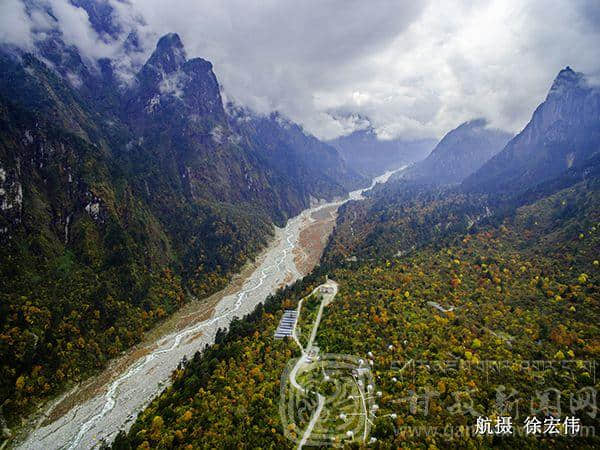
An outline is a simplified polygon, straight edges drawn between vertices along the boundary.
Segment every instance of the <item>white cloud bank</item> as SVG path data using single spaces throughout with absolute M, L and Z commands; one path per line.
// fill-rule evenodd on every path
M 351 112 L 370 117 L 381 138 L 440 136 L 463 121 L 482 116 L 490 119 L 491 125 L 515 132 L 523 127 L 534 109 L 544 98 L 552 80 L 561 68 L 568 65 L 596 79 L 600 78 L 600 15 L 596 0 L 501 0 L 483 1 L 433 0 L 420 2 L 399 0 L 266 0 L 262 1 L 232 0 L 107 0 L 115 9 L 114 18 L 125 32 L 116 39 L 97 34 L 91 29 L 86 12 L 62 0 L 44 0 L 60 13 L 55 14 L 65 39 L 91 58 L 103 56 L 123 58 L 121 44 L 130 28 L 137 28 L 146 58 L 152 50 L 159 36 L 168 32 L 179 32 L 190 56 L 200 56 L 213 62 L 215 71 L 229 98 L 261 112 L 279 110 L 319 137 L 328 138 L 351 131 L 347 120 L 335 120 Z M 36 26 L 17 0 L 3 0 L 0 10 L 0 40 L 28 47 L 34 42 L 30 31 Z M 124 65 L 139 64 L 143 58 L 138 58 Z

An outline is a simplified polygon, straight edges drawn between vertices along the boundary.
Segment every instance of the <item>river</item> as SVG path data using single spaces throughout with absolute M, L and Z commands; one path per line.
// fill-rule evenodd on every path
M 97 447 L 103 442 L 110 443 L 121 429 L 128 430 L 138 413 L 145 408 L 150 401 L 168 385 L 171 374 L 184 357 L 190 357 L 207 344 L 212 344 L 218 328 L 227 328 L 233 317 L 242 317 L 254 310 L 255 306 L 283 285 L 292 283 L 306 274 L 299 271 L 294 260 L 293 250 L 299 246 L 299 234 L 314 222 L 313 213 L 325 208 L 338 207 L 349 200 L 361 200 L 364 192 L 374 187 L 376 183 L 385 183 L 395 171 L 390 171 L 372 180 L 371 186 L 350 193 L 347 199 L 335 202 L 323 203 L 308 209 L 288 221 L 285 228 L 275 228 L 275 237 L 259 257 L 253 271 L 241 282 L 218 300 L 210 317 L 193 321 L 183 328 L 160 335 L 138 347 L 138 351 L 121 358 L 126 364 L 112 365 L 102 374 L 97 376 L 95 380 L 106 380 L 91 395 L 85 396 L 80 393 L 88 384 L 77 387 L 47 408 L 44 416 L 45 420 L 38 419 L 37 424 L 24 440 L 16 446 L 23 449 L 87 449 Z M 63 409 L 58 418 L 55 410 Z

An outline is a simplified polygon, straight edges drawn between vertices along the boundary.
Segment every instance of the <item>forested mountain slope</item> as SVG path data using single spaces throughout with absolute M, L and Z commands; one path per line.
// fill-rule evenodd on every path
M 417 180 L 423 183 L 442 185 L 459 183 L 478 169 L 493 156 L 500 151 L 511 137 L 508 133 L 489 127 L 486 119 L 476 119 L 462 124 L 455 129 L 447 133 L 428 156 L 422 161 L 418 162 L 401 174 L 402 178 Z
M 346 168 L 337 151 L 303 133 L 296 124 L 272 124 L 273 132 L 282 135 L 270 148 L 280 159 L 295 159 L 294 172 L 281 165 L 269 164 L 264 157 L 265 145 L 241 124 L 231 125 L 222 103 L 218 82 L 209 62 L 199 58 L 189 59 L 177 34 L 161 37 L 154 52 L 129 84 L 121 84 L 115 74 L 116 61 L 85 62 L 73 47 L 66 46 L 58 35 L 50 34 L 33 55 L 5 46 L 0 52 L 0 253 L 1 310 L 0 321 L 0 372 L 5 379 L 0 394 L 4 414 L 13 420 L 33 405 L 104 366 L 106 361 L 139 340 L 144 330 L 186 301 L 185 290 L 201 298 L 223 287 L 234 272 L 266 245 L 274 224 L 280 225 L 318 199 L 343 197 L 350 189 L 367 183 L 365 179 Z M 290 184 L 297 171 L 310 174 L 310 178 Z M 289 126 L 295 127 L 296 135 L 289 135 Z
M 514 192 L 552 178 L 574 166 L 585 166 L 587 159 L 597 154 L 600 150 L 600 88 L 590 85 L 584 74 L 573 71 L 570 67 L 565 67 L 556 77 L 544 102 L 538 106 L 526 127 L 507 144 L 505 148 L 463 182 L 464 188 L 471 191 L 486 192 Z
M 543 418 L 550 414 L 573 415 L 581 419 L 582 426 L 598 426 L 593 410 L 577 400 L 589 389 L 598 389 L 588 362 L 597 359 L 600 310 L 600 214 L 600 178 L 593 177 L 514 208 L 512 215 L 465 228 L 451 227 L 442 235 L 429 235 L 430 223 L 420 218 L 435 211 L 450 223 L 473 208 L 462 197 L 425 200 L 421 193 L 409 208 L 384 196 L 374 202 L 385 202 L 391 215 L 367 216 L 363 221 L 396 225 L 372 228 L 373 238 L 365 256 L 350 260 L 337 257 L 339 244 L 363 240 L 356 232 L 364 223 L 336 228 L 324 265 L 302 283 L 279 294 L 238 324 L 212 348 L 197 356 L 174 374 L 174 383 L 142 413 L 128 435 L 118 436 L 113 448 L 160 447 L 228 447 L 240 442 L 252 447 L 294 447 L 283 432 L 299 439 L 318 403 L 308 400 L 297 424 L 282 423 L 279 409 L 281 376 L 289 359 L 299 355 L 295 342 L 273 340 L 273 334 L 284 308 L 291 308 L 327 275 L 341 286 L 335 300 L 326 307 L 316 340 L 322 353 L 347 354 L 373 361 L 374 389 L 382 391 L 371 434 L 382 448 L 433 446 L 461 446 L 577 447 L 598 445 L 597 436 L 522 436 L 523 421 L 531 414 Z M 521 432 L 506 437 L 475 436 L 472 429 L 478 416 L 494 417 L 501 414 L 510 415 Z M 361 441 L 361 436 L 347 436 L 340 413 L 347 412 L 352 400 L 334 397 L 322 419 L 337 442 Z M 414 250 L 401 256 L 391 256 L 397 247 L 390 230 L 417 234 Z M 534 360 L 567 361 L 569 370 L 538 369 L 520 362 Z M 491 372 L 478 369 L 483 361 L 510 361 L 511 367 Z M 542 405 L 540 396 L 550 388 L 561 395 L 557 406 Z M 311 387 L 327 395 L 337 391 L 324 383 Z M 351 220 L 352 207 L 343 211 L 339 224 Z M 411 370 L 410 361 L 425 362 Z M 439 361 L 457 365 L 439 368 Z M 391 251 L 379 243 L 387 241 Z M 401 369 L 408 363 L 406 374 Z
M 301 127 L 275 112 L 268 115 L 260 115 L 240 106 L 229 104 L 227 110 L 231 127 L 239 136 L 239 141 L 253 152 L 265 172 L 279 176 L 278 182 L 293 192 L 300 192 L 315 198 L 330 198 L 335 196 L 342 197 L 346 192 L 364 184 L 365 178 L 344 161 L 341 154 L 336 149 L 304 131 Z
M 221 337 L 217 345 L 196 356 L 173 375 L 174 383 L 140 415 L 128 434 L 119 435 L 113 446 L 118 449 L 157 447 L 229 447 L 241 442 L 252 447 L 292 447 L 300 440 L 317 410 L 321 412 L 313 425 L 331 441 L 351 446 L 363 443 L 364 431 L 347 428 L 365 407 L 360 398 L 375 392 L 377 408 L 367 413 L 373 423 L 368 440 L 383 448 L 412 447 L 559 447 L 575 448 L 599 446 L 593 427 L 598 427 L 595 403 L 587 402 L 599 388 L 594 366 L 600 352 L 600 163 L 594 154 L 581 163 L 512 192 L 471 192 L 461 186 L 437 187 L 411 180 L 397 180 L 375 188 L 366 200 L 346 203 L 341 209 L 335 229 L 319 267 L 301 283 L 279 293 Z M 334 355 L 354 355 L 371 373 L 375 387 L 351 396 L 357 375 L 341 387 L 330 379 L 340 367 L 307 362 L 309 373 L 296 378 L 324 397 L 324 404 L 311 394 L 289 411 L 285 373 L 301 355 L 295 340 L 274 340 L 273 334 L 284 309 L 296 308 L 300 299 L 325 280 L 325 275 L 339 284 L 339 292 L 325 310 L 315 339 L 324 362 Z M 523 426 L 528 415 L 543 421 L 552 418 L 576 417 L 582 426 L 577 436 L 565 436 L 564 424 L 558 434 L 525 435 Z M 503 436 L 475 435 L 477 417 L 496 418 L 503 415 L 512 417 L 513 433 Z M 314 316 L 314 302 L 308 297 L 300 310 L 300 342 L 304 339 L 306 315 Z M 535 144 L 522 150 L 535 156 L 539 148 Z

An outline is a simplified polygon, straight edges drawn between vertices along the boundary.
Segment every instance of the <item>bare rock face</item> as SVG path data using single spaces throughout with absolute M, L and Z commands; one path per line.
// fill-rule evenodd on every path
M 180 120 L 185 120 L 190 117 L 195 120 L 200 117 L 209 115 L 213 121 L 222 121 L 225 117 L 218 83 L 210 62 L 200 58 L 188 60 L 182 43 L 178 35 L 173 32 L 164 36 L 159 40 L 155 50 L 149 59 L 137 75 L 134 87 L 127 93 L 129 97 L 124 109 L 125 117 L 143 131 L 145 124 L 151 124 L 152 120 L 145 121 L 148 117 L 163 118 L 167 115 L 173 115 Z
M 503 150 L 463 183 L 466 189 L 480 191 L 515 191 L 548 180 L 573 167 L 582 165 L 600 151 L 600 89 L 589 84 L 584 75 L 573 71 L 569 66 L 560 71 L 553 83 L 545 100 L 535 111 L 530 121 L 521 133 L 511 140 Z
M 8 172 L 4 169 L 0 167 L 0 209 L 5 216 L 10 217 L 15 224 L 19 222 L 21 213 L 23 198 L 23 192 L 22 185 L 18 178 L 17 174 L 15 170 L 11 170 Z
M 155 154 L 163 166 L 172 168 L 172 177 L 192 198 L 233 202 L 258 202 L 267 210 L 276 207 L 275 216 L 293 215 L 309 205 L 310 195 L 329 199 L 341 195 L 364 182 L 363 178 L 346 170 L 344 164 L 336 150 L 308 135 L 296 124 L 276 114 L 269 117 L 259 116 L 247 110 L 226 114 L 220 92 L 220 88 L 211 63 L 201 58 L 188 59 L 178 34 L 170 33 L 160 39 L 152 55 L 136 76 L 135 84 L 126 92 L 121 118 L 143 141 L 144 148 Z

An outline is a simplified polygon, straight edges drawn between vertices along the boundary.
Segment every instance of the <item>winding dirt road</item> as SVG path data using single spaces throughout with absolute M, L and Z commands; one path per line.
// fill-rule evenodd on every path
M 295 325 L 292 333 L 293 337 L 301 351 L 301 355 L 290 372 L 289 377 L 290 382 L 293 387 L 306 395 L 308 391 L 298 383 L 296 379 L 296 375 L 301 368 L 309 363 L 306 360 L 306 356 L 311 349 L 322 317 L 323 309 L 326 306 L 333 300 L 338 290 L 338 284 L 330 280 L 314 289 L 309 296 L 315 294 L 322 287 L 332 288 L 332 292 L 322 294 L 322 298 L 317 316 L 314 322 L 309 341 L 304 349 L 296 337 L 296 329 Z M 319 393 L 310 392 L 317 395 L 317 407 L 310 420 L 297 447 L 300 450 L 305 445 L 311 434 L 321 414 L 326 398 Z M 298 304 L 297 314 L 299 319 L 301 311 L 301 307 L 304 297 Z

